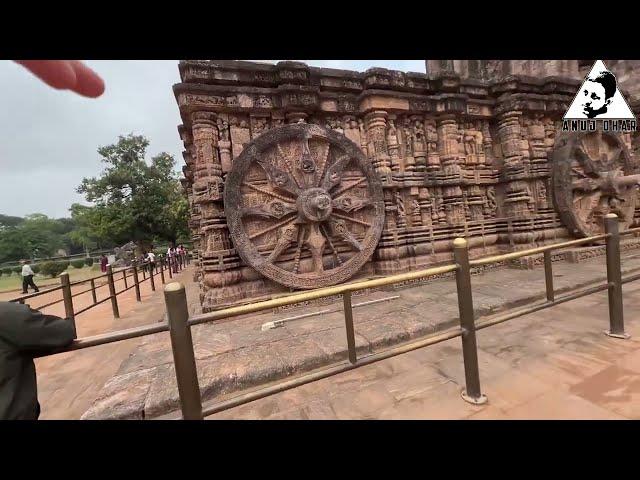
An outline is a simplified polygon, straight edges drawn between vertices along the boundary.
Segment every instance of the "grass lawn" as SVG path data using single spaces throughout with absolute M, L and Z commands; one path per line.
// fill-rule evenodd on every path
M 99 265 L 95 264 L 91 267 L 85 267 L 78 269 L 70 266 L 67 271 L 72 282 L 97 276 L 101 274 Z M 0 292 L 3 292 L 17 290 L 21 293 L 22 285 L 22 276 L 14 273 L 9 276 L 4 275 L 0 276 Z M 60 281 L 59 277 L 55 278 L 44 277 L 38 274 L 34 276 L 34 281 L 39 288 L 55 285 L 59 285 Z M 33 293 L 33 290 L 29 288 L 29 293 Z

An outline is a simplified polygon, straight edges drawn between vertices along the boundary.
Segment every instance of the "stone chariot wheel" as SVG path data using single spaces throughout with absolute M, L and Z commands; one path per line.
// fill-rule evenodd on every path
M 341 134 L 316 125 L 299 123 L 268 131 L 245 146 L 243 152 L 234 160 L 233 167 L 226 179 L 224 198 L 227 221 L 234 246 L 244 262 L 274 281 L 292 288 L 308 289 L 332 285 L 349 279 L 369 260 L 380 238 L 384 221 L 384 206 L 382 188 L 376 173 L 357 145 Z
M 639 170 L 630 152 L 620 137 L 612 133 L 597 131 L 591 132 L 566 134 L 558 138 L 552 156 L 553 172 L 552 170 L 554 200 L 562 221 L 572 234 L 578 237 L 592 236 L 604 233 L 604 216 L 609 213 L 615 213 L 619 218 L 619 229 L 624 230 L 632 226 L 640 181 Z

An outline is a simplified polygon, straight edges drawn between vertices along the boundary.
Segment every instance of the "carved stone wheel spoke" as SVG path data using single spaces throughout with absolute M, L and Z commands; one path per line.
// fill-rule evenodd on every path
M 633 225 L 633 219 L 640 181 L 640 171 L 635 160 L 620 137 L 612 133 L 598 131 L 585 133 L 573 133 L 559 137 L 552 156 L 553 172 L 554 199 L 562 220 L 571 233 L 579 237 L 597 235 L 604 232 L 604 216 L 609 213 L 615 213 L 620 218 L 619 229 L 624 230 Z
M 289 287 L 309 289 L 331 285 L 344 281 L 353 276 L 371 257 L 382 232 L 384 217 L 384 206 L 382 188 L 376 173 L 357 145 L 343 135 L 317 125 L 295 124 L 268 131 L 247 145 L 235 161 L 225 183 L 225 209 L 232 240 L 238 253 L 245 262 L 270 279 Z

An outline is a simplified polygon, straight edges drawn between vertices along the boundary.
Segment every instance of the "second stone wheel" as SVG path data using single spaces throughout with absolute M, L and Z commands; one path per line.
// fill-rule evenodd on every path
M 268 131 L 245 146 L 243 151 L 234 161 L 225 183 L 225 200 L 227 220 L 232 240 L 238 253 L 245 262 L 270 279 L 289 287 L 307 289 L 333 285 L 344 281 L 353 276 L 370 258 L 380 238 L 384 221 L 384 204 L 381 184 L 370 163 L 358 147 L 343 135 L 316 125 L 300 123 Z

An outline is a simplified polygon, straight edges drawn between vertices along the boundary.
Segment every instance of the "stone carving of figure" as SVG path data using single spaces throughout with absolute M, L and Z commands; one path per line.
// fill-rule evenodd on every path
M 403 200 L 401 195 L 399 191 L 395 191 L 395 199 L 399 214 L 403 216 L 407 215 L 406 214 Z
M 497 209 L 497 204 L 495 196 L 495 191 L 494 187 L 488 186 L 486 192 L 486 204 L 485 215 L 491 217 L 495 216 L 495 213 Z
M 464 152 L 466 156 L 466 165 L 474 165 L 477 163 L 475 137 L 469 127 L 472 126 L 469 124 L 465 127 L 467 128 L 464 132 L 463 138 Z
M 434 121 L 426 121 L 426 139 L 427 143 L 428 153 L 437 152 L 437 139 L 438 141 L 437 131 Z
M 406 226 L 406 213 L 404 203 L 400 193 L 397 189 L 394 194 L 395 201 L 397 209 L 398 218 L 397 225 L 400 229 Z
M 415 226 L 420 225 L 421 221 L 421 213 L 420 204 L 418 200 L 417 199 L 413 199 L 411 203 L 412 207 L 412 224 Z
M 217 125 L 221 141 L 229 141 L 229 126 L 228 122 L 221 118 L 217 118 Z
M 413 132 L 411 126 L 411 122 L 409 118 L 405 118 L 403 123 L 404 131 L 404 136 L 405 152 L 407 156 L 413 156 Z
M 438 135 L 436 126 L 434 120 L 427 120 L 425 123 L 426 129 L 425 134 L 426 138 L 427 152 L 427 166 L 428 170 L 433 171 L 440 169 L 440 161 L 437 144 L 438 139 Z
M 397 132 L 394 120 L 390 119 L 388 123 L 387 138 L 387 145 L 391 162 L 391 167 L 392 171 L 399 171 L 400 169 L 399 147 L 398 143 Z
M 484 121 L 481 128 L 482 136 L 483 140 L 482 141 L 483 150 L 485 157 L 485 164 L 490 165 L 492 164 L 494 159 L 493 150 L 493 141 L 490 134 L 489 123 L 486 121 Z
M 427 154 L 426 150 L 424 126 L 422 120 L 416 119 L 413 123 L 413 138 L 412 149 L 415 160 L 416 170 L 423 171 L 426 169 L 426 158 Z
M 413 151 L 413 130 L 411 127 L 411 122 L 409 118 L 405 116 L 403 123 L 403 141 L 405 153 L 405 171 L 412 172 L 416 170 L 416 165 L 414 156 Z
M 538 208 L 544 209 L 549 207 L 548 206 L 547 191 L 546 186 L 544 181 L 539 181 L 538 184 Z

